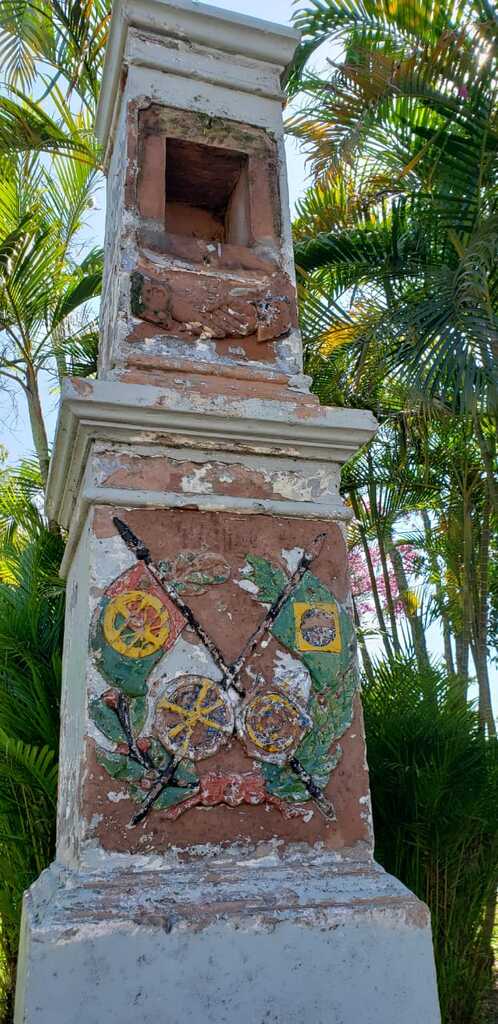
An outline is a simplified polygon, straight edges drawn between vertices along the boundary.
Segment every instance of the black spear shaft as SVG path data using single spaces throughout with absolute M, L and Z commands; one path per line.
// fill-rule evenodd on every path
M 271 628 L 285 604 L 299 584 L 312 563 L 321 552 L 325 539 L 325 534 L 323 533 L 317 536 L 308 550 L 303 553 L 294 572 L 285 585 L 279 595 L 268 610 L 264 618 L 247 642 L 237 659 L 230 667 L 231 672 L 237 676 L 244 664 Z
M 127 546 L 139 561 L 143 561 L 151 574 L 159 585 L 186 620 L 191 628 L 206 647 L 223 674 L 221 685 L 227 687 L 232 686 L 242 698 L 246 692 L 237 684 L 232 667 L 227 665 L 220 651 L 201 625 L 197 620 L 191 609 L 185 602 L 174 586 L 167 580 L 151 559 L 150 551 L 144 544 L 122 520 L 117 517 L 113 517 L 113 523 Z

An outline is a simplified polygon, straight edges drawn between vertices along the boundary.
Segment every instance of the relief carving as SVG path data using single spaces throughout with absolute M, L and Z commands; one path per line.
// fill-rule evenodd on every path
M 155 277 L 144 269 L 135 271 L 131 278 L 131 310 L 133 315 L 161 327 L 171 334 L 203 339 L 244 338 L 254 336 L 260 343 L 284 336 L 292 326 L 293 315 L 293 289 L 288 276 L 280 272 L 260 282 L 241 282 L 240 278 L 214 277 L 198 273 L 167 270 Z
M 157 810 L 166 811 L 171 821 L 195 806 L 265 804 L 280 811 L 287 818 L 298 814 L 305 823 L 315 807 L 328 821 L 335 821 L 335 812 L 325 790 L 342 752 L 331 747 L 350 725 L 357 682 L 354 635 L 350 614 L 312 570 L 322 551 L 326 536 L 320 533 L 299 555 L 291 573 L 255 553 L 247 552 L 243 578 L 231 581 L 233 571 L 227 559 L 209 550 L 179 552 L 174 558 L 154 563 L 147 548 L 122 520 L 114 519 L 115 528 L 138 562 L 109 585 L 94 616 L 91 641 L 98 673 L 110 686 L 90 702 L 90 718 L 108 745 L 97 745 L 97 761 L 110 777 L 126 781 L 128 797 L 137 805 L 129 823 L 133 828 Z M 228 659 L 188 602 L 226 584 L 244 589 L 262 607 L 258 625 L 247 635 L 236 658 Z M 223 756 L 239 743 L 251 771 L 237 771 Z M 274 652 L 276 671 L 272 676 L 253 668 L 270 643 Z M 229 623 L 237 614 L 237 600 L 222 605 Z M 177 670 L 168 669 L 178 643 L 183 648 Z M 201 658 L 202 673 L 192 667 L 194 657 Z M 152 689 L 148 680 L 157 664 Z

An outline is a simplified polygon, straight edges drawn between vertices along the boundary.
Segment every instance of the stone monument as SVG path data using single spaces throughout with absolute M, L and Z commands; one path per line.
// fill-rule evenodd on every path
M 376 424 L 369 412 L 320 407 L 302 373 L 282 128 L 282 81 L 299 39 L 293 30 L 186 0 L 115 0 L 96 126 L 107 164 L 108 195 L 99 373 L 96 380 L 67 379 L 63 389 L 46 510 L 69 534 L 64 564 L 67 586 L 57 860 L 26 893 L 15 1024 L 225 1024 L 437 1024 L 439 1018 L 427 907 L 374 863 L 369 791 L 349 595 L 345 527 L 349 513 L 339 495 L 339 466 L 373 435 Z

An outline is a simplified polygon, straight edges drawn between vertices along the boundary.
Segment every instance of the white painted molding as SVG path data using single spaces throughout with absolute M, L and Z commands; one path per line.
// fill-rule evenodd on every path
M 198 394 L 186 395 L 172 389 L 102 380 L 82 381 L 67 379 L 64 384 L 47 491 L 46 508 L 48 517 L 69 528 L 79 496 L 91 446 L 95 442 L 167 446 L 182 449 L 188 455 L 189 448 L 211 452 L 227 451 L 241 454 L 281 456 L 298 460 L 314 460 L 324 463 L 345 463 L 374 433 L 378 424 L 369 411 L 320 407 L 304 416 L 302 402 L 270 399 L 236 399 L 223 396 L 204 398 Z
M 116 103 L 121 84 L 121 77 L 129 28 L 135 28 L 153 36 L 160 36 L 208 47 L 214 50 L 274 65 L 282 73 L 291 60 L 299 40 L 299 34 L 295 29 L 190 0 L 114 0 L 96 123 L 96 134 L 104 146 L 109 138 Z

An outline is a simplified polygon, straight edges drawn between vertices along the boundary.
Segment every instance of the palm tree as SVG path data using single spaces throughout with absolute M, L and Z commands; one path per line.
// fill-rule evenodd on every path
M 0 152 L 68 152 L 76 157 L 96 161 L 96 149 L 91 139 L 110 16 L 110 2 L 106 0 L 89 0 L 83 5 L 77 0 L 3 0 L 0 10 L 0 56 L 7 93 L 0 96 Z M 46 100 L 49 95 L 53 109 L 52 113 L 48 113 Z M 34 101 L 31 93 L 35 86 L 38 95 Z
M 44 485 L 48 477 L 49 447 L 40 397 L 40 373 L 47 370 L 62 377 L 66 369 L 67 353 L 96 344 L 95 314 L 85 305 L 100 293 L 102 258 L 100 250 L 92 250 L 80 259 L 78 237 L 91 201 L 97 171 L 91 164 L 56 155 L 48 165 L 35 155 L 15 155 L 0 159 L 0 379 L 2 386 L 21 390 L 26 399 L 34 447 Z
M 481 414 L 496 412 L 496 367 L 498 352 L 498 278 L 495 271 L 498 248 L 498 128 L 496 100 L 498 89 L 497 19 L 486 0 L 457 3 L 390 4 L 389 0 L 317 0 L 294 17 L 304 39 L 290 86 L 301 91 L 301 107 L 288 126 L 307 148 L 316 181 L 301 204 L 295 226 L 296 254 L 304 296 L 303 324 L 315 359 L 339 347 L 366 384 L 390 381 L 411 393 L 473 416 L 479 426 Z M 335 38 L 343 46 L 342 59 L 333 63 L 327 78 L 302 69 L 306 59 L 325 38 Z M 492 455 L 479 439 L 489 472 L 488 486 L 495 502 L 497 495 L 492 473 Z
M 498 219 L 497 20 L 487 2 L 394 4 L 386 0 L 317 0 L 295 16 L 304 37 L 288 88 L 300 96 L 300 108 L 288 125 L 306 148 L 315 180 L 299 207 L 294 227 L 306 362 L 320 398 L 334 404 L 369 407 L 376 413 L 393 448 L 389 477 L 382 474 L 378 445 L 362 456 L 358 483 L 354 464 L 343 479 L 352 504 L 362 545 L 380 544 L 387 601 L 378 623 L 389 654 L 399 653 L 398 629 L 385 567 L 396 558 L 396 524 L 389 515 L 389 503 L 399 500 L 398 515 L 401 520 L 402 491 L 414 483 L 429 490 L 419 505 L 416 530 L 430 587 L 431 606 L 441 619 L 449 672 L 459 677 L 463 693 L 467 691 L 472 653 L 480 685 L 482 726 L 493 732 L 487 673 L 492 589 L 489 585 L 489 554 L 496 543 L 496 358 L 498 351 Z M 325 76 L 305 69 L 311 55 L 325 39 L 334 39 L 342 51 Z M 410 621 L 413 643 L 423 632 L 419 614 Z M 401 489 L 394 497 L 389 479 Z M 398 561 L 400 592 L 405 587 Z
M 498 536 L 492 509 L 486 471 L 471 420 L 461 418 L 445 418 L 435 425 L 425 440 L 428 471 L 437 483 L 437 501 L 432 501 L 430 516 L 426 510 L 423 525 L 422 544 L 429 574 L 437 585 L 437 601 L 450 635 L 454 638 L 455 664 L 454 670 L 463 699 L 467 697 L 469 678 L 469 660 L 472 655 L 479 691 L 479 711 L 481 726 L 491 735 L 497 736 L 492 710 L 488 664 L 496 638 L 490 633 L 489 624 L 493 596 L 490 573 L 490 564 L 496 556 Z M 448 671 L 453 672 L 451 647 L 447 657 Z
M 411 660 L 400 659 L 375 665 L 373 681 L 365 686 L 363 695 L 376 843 L 376 858 L 430 906 L 442 1018 L 445 1024 L 485 1024 L 485 1003 L 493 991 L 491 944 L 496 889 L 497 845 L 496 808 L 498 797 L 498 746 L 485 741 L 475 711 L 458 700 L 452 683 L 439 668 L 420 672 Z
M 402 456 L 399 424 L 386 422 L 373 442 L 345 467 L 342 476 L 342 492 L 353 509 L 354 519 L 350 532 L 350 547 L 361 547 L 367 570 L 370 593 L 372 597 L 381 637 L 387 657 L 399 656 L 404 652 L 412 651 L 421 672 L 430 667 L 425 637 L 422 602 L 415 588 L 408 580 L 403 553 L 411 536 L 407 535 L 408 524 L 412 516 L 429 505 L 434 499 L 434 481 L 421 474 L 411 460 Z M 380 571 L 376 574 L 374 561 L 378 563 Z M 408 626 L 408 637 L 404 628 L 404 619 Z

